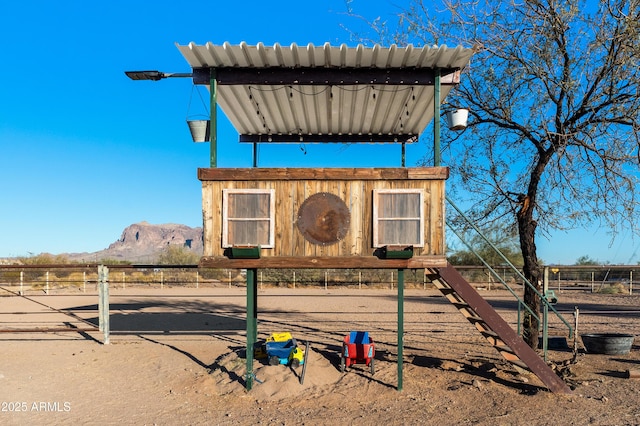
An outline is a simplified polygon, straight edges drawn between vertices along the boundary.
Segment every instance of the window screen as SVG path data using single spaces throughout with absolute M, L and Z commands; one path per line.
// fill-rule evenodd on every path
M 419 247 L 424 247 L 424 224 L 423 191 L 419 189 L 399 189 L 395 190 L 374 190 L 373 225 L 373 247 L 408 245 Z
M 274 244 L 274 190 L 264 189 L 224 189 L 223 194 L 223 229 L 222 244 L 223 248 L 235 246 L 260 246 L 264 248 L 272 248 Z

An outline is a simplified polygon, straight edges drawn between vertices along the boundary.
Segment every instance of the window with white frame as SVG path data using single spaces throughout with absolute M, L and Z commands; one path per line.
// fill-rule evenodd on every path
M 374 189 L 373 194 L 373 246 L 377 247 L 402 245 L 407 246 L 424 247 L 424 191 L 420 189 Z
M 223 221 L 222 244 L 223 248 L 243 246 L 260 246 L 264 248 L 273 248 L 274 242 L 275 191 L 271 189 L 223 189 Z

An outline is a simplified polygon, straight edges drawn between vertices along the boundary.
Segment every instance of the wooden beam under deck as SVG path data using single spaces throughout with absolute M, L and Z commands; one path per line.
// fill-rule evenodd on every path
M 290 180 L 446 180 L 449 176 L 449 167 L 426 167 L 424 168 L 198 168 L 198 179 L 202 181 L 235 181 Z
M 257 259 L 231 259 L 227 257 L 204 256 L 199 263 L 199 267 L 206 268 L 251 269 L 261 269 L 265 268 L 274 269 L 416 269 L 445 267 L 447 263 L 446 256 L 419 256 L 408 259 L 383 259 L 373 256 L 321 257 L 265 257 Z
M 412 67 L 385 68 L 377 67 L 351 67 L 301 66 L 293 68 L 280 66 L 260 67 L 196 67 L 192 68 L 193 84 L 209 85 L 213 72 L 218 85 L 252 86 L 259 85 L 275 86 L 290 85 L 337 86 L 369 85 L 400 86 L 434 86 L 436 78 L 436 68 Z M 460 83 L 461 70 L 457 68 L 442 68 L 437 70 L 440 74 L 440 84 L 447 85 L 456 85 Z

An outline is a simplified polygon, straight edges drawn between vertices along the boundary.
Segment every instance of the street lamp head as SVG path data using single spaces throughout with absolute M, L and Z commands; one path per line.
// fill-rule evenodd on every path
M 159 71 L 125 71 L 125 73 L 130 79 L 135 80 L 148 80 L 157 81 L 164 78 L 164 74 Z
M 192 77 L 192 73 L 166 73 L 154 70 L 152 71 L 125 71 L 125 73 L 130 79 L 135 80 L 145 80 L 158 81 L 165 78 L 186 77 Z

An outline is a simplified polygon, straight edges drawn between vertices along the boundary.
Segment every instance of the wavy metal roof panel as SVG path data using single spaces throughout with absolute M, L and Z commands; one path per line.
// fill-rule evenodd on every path
M 377 80 L 371 83 L 327 84 L 297 84 L 290 82 L 279 84 L 240 84 L 218 85 L 217 101 L 240 135 L 260 137 L 260 141 L 278 140 L 277 135 L 289 135 L 291 141 L 307 140 L 313 134 L 316 142 L 325 139 L 339 140 L 340 136 L 357 135 L 368 136 L 362 140 L 373 142 L 400 136 L 399 142 L 419 135 L 433 118 L 434 86 L 427 84 L 391 84 Z M 287 46 L 258 44 L 250 47 L 245 42 L 235 46 L 225 42 L 221 45 L 191 43 L 176 46 L 193 69 L 206 68 L 232 68 L 270 71 L 280 69 L 289 73 L 296 70 L 324 68 L 333 73 L 349 69 L 399 70 L 406 69 L 462 69 L 467 66 L 473 53 L 471 48 L 441 46 L 437 47 L 391 46 L 355 47 L 325 45 Z M 453 84 L 442 84 L 441 99 L 445 98 L 452 88 Z

